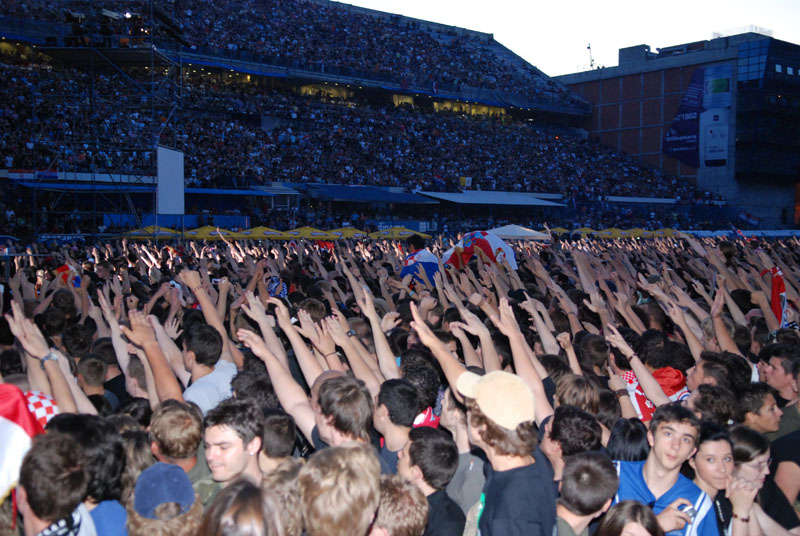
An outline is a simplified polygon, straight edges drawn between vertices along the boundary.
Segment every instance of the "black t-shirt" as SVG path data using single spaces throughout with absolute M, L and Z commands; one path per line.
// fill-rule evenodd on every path
M 765 513 L 787 530 L 791 530 L 796 527 L 800 526 L 800 519 L 782 491 L 774 482 L 772 475 L 769 475 L 765 481 L 763 486 L 759 493 L 759 503 L 762 507 Z
M 487 464 L 487 474 L 482 497 L 483 507 L 479 515 L 479 528 L 481 536 L 550 536 L 556 521 L 556 495 L 552 484 L 554 475 L 540 450 L 534 453 L 535 464 L 505 471 L 495 471 Z
M 775 440 L 771 446 L 771 455 L 772 459 L 771 470 L 771 474 L 774 475 L 780 462 L 793 462 L 800 467 L 800 449 L 797 447 L 800 446 L 800 430 L 785 435 Z
M 459 535 L 463 533 L 465 525 L 466 519 L 462 509 L 447 494 L 445 490 L 439 490 L 428 496 L 427 499 L 429 507 L 428 520 L 424 534 L 424 536 L 444 536 Z
M 125 384 L 125 375 L 120 374 L 106 381 L 103 386 L 105 390 L 115 394 L 119 402 L 119 407 L 123 407 L 132 400 L 132 398 L 127 391 Z

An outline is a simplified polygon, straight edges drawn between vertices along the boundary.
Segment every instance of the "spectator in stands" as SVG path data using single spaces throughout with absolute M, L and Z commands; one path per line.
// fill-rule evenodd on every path
M 203 421 L 199 408 L 190 404 L 166 399 L 155 410 L 150 422 L 151 449 L 154 457 L 161 462 L 177 465 L 185 471 L 194 489 L 204 506 L 208 506 L 220 489 L 219 484 L 213 480 L 212 475 L 206 462 L 203 444 Z
M 690 524 L 694 533 L 709 536 L 718 534 L 711 498 L 688 479 L 680 474 L 681 465 L 694 454 L 699 433 L 699 423 L 693 413 L 676 403 L 661 406 L 655 413 L 647 435 L 652 449 L 645 462 L 617 462 L 620 483 L 616 501 L 635 500 L 651 506 L 658 517 L 659 524 L 664 531 L 685 531 Z M 696 514 L 691 516 L 682 510 L 682 506 L 691 506 Z
M 409 437 L 399 456 L 397 472 L 418 487 L 426 495 L 428 506 L 428 517 L 425 534 L 431 536 L 463 533 L 465 524 L 465 516 L 463 511 L 447 494 L 445 489 L 457 469 L 458 463 L 458 450 L 450 434 L 446 431 L 428 427 L 419 427 L 410 431 Z
M 354 442 L 327 448 L 315 453 L 301 469 L 298 480 L 306 531 L 311 536 L 341 536 L 366 535 L 377 513 L 380 499 L 380 465 L 374 451 L 370 446 Z
M 19 511 L 23 518 L 26 535 L 45 534 L 57 534 L 73 536 L 96 534 L 93 522 L 83 503 L 89 486 L 88 461 L 79 444 L 69 436 L 57 433 L 50 433 L 36 438 L 22 463 L 17 494 Z
M 560 496 L 557 502 L 557 518 L 553 533 L 556 536 L 572 536 L 588 534 L 588 525 L 608 510 L 619 485 L 619 481 L 613 462 L 604 454 L 593 452 L 584 452 L 570 456 L 563 470 L 563 476 L 560 483 Z
M 739 393 L 739 402 L 743 418 L 744 424 L 760 433 L 774 433 L 779 429 L 782 412 L 778 406 L 772 390 L 767 384 L 761 383 L 753 383 L 746 387 L 743 392 Z
M 206 460 L 213 479 L 224 487 L 241 477 L 248 478 L 256 484 L 260 483 L 262 475 L 259 469 L 258 456 L 264 431 L 264 418 L 262 413 L 251 401 L 227 400 L 221 403 L 206 415 L 204 438 Z
M 484 488 L 479 529 L 485 535 L 549 534 L 555 522 L 555 492 L 552 486 L 541 483 L 552 481 L 552 473 L 546 466 L 543 455 L 532 456 L 536 444 L 534 395 L 518 376 L 496 370 L 482 377 L 469 372 L 462 373 L 458 379 L 458 391 L 465 397 L 471 442 L 485 451 L 490 464 Z
M 380 482 L 380 501 L 377 515 L 370 532 L 370 536 L 422 536 L 426 529 L 428 513 L 428 505 L 424 493 L 416 486 L 399 475 L 382 475 Z

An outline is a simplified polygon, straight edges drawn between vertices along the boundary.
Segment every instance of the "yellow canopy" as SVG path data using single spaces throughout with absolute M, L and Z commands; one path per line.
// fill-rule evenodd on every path
M 653 236 L 653 232 L 639 228 L 632 228 L 624 232 L 627 236 L 636 238 L 649 237 Z
M 595 232 L 596 236 L 603 238 L 619 238 L 623 235 L 623 231 L 618 228 L 610 228 Z
M 579 233 L 583 235 L 584 235 L 597 232 L 595 230 L 587 227 L 582 227 L 571 231 L 574 233 Z
M 551 232 L 561 234 L 567 232 L 569 232 L 569 230 L 561 227 L 556 227 L 558 228 L 554 228 L 550 229 Z M 547 232 L 546 228 L 541 231 L 543 232 Z
M 675 236 L 676 234 L 675 230 L 670 228 L 662 228 L 651 232 L 655 236 L 663 237 L 668 236 Z
M 380 231 L 374 232 L 369 234 L 369 237 L 375 239 L 404 239 L 415 234 L 427 239 L 431 238 L 431 235 L 411 230 L 400 226 L 396 226 Z
M 185 236 L 191 239 L 210 240 L 217 240 L 220 238 L 217 232 L 217 227 L 205 226 L 200 228 L 195 229 L 185 232 Z M 220 229 L 219 233 L 224 237 L 228 239 L 235 239 L 248 238 L 248 237 L 239 233 L 223 229 Z
M 335 234 L 308 226 L 298 228 L 284 232 L 284 239 L 295 239 L 300 238 L 318 240 L 335 240 L 339 238 L 339 236 Z
M 177 236 L 181 233 L 171 229 L 159 226 L 149 226 L 129 231 L 125 236 L 132 238 L 172 238 Z
M 352 227 L 344 227 L 328 231 L 330 233 L 335 234 L 341 238 L 367 238 L 367 233 L 356 228 Z
M 286 238 L 283 232 L 268 227 L 258 226 L 238 233 L 244 237 L 255 239 L 269 239 L 280 240 Z

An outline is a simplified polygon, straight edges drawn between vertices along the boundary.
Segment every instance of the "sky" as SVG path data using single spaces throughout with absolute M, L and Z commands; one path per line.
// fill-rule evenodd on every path
M 775 38 L 800 44 L 800 0 L 672 0 L 668 1 L 600 0 L 568 0 L 543 2 L 531 0 L 345 0 L 346 3 L 494 34 L 495 39 L 550 76 L 588 70 L 590 65 L 589 43 L 595 66 L 617 66 L 618 49 L 643 44 L 651 45 L 651 49 L 710 39 L 715 32 L 731 35 L 753 26 L 769 30 Z

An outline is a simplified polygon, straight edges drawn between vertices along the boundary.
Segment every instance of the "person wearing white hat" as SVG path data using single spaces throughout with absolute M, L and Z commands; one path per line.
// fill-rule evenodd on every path
M 478 527 L 480 536 L 537 536 L 549 536 L 556 521 L 555 490 L 552 485 L 553 474 L 541 453 L 533 454 L 537 443 L 534 394 L 519 376 L 502 371 L 494 371 L 482 376 L 469 372 L 462 373 L 457 379 L 457 389 L 465 399 L 470 442 L 483 449 L 490 463 L 478 511 Z

